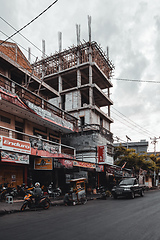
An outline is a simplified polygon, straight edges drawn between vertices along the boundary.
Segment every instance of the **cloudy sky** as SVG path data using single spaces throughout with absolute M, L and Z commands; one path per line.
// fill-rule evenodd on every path
M 160 0 L 111 0 L 57 0 L 59 1 L 37 19 L 20 32 L 25 38 L 17 34 L 11 39 L 19 44 L 22 51 L 28 57 L 27 48 L 31 47 L 31 61 L 34 62 L 37 56 L 41 60 L 42 39 L 44 39 L 46 44 L 45 48 L 47 56 L 53 54 L 58 50 L 58 32 L 62 32 L 62 48 L 66 49 L 76 43 L 76 24 L 79 24 L 81 29 L 81 41 L 88 41 L 88 14 L 92 19 L 91 23 L 92 31 L 92 40 L 100 44 L 104 52 L 109 46 L 109 56 L 115 66 L 114 75 L 112 80 L 113 86 L 111 90 L 111 98 L 114 103 L 111 112 L 114 122 L 111 127 L 114 136 L 126 141 L 126 134 L 133 141 L 138 141 L 145 139 L 150 142 L 148 151 L 153 151 L 153 145 L 150 138 L 160 137 L 160 39 Z M 0 39 L 4 40 L 16 32 L 11 26 L 18 30 L 28 23 L 55 1 L 53 0 L 22 0 L 0 0 L 1 4 L 0 13 Z M 155 148 L 160 151 L 160 138 Z

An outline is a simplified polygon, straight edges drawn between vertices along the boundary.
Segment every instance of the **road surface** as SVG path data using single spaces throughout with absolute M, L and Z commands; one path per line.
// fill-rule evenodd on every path
M 96 200 L 88 201 L 85 205 L 67 206 L 56 206 L 52 207 L 48 210 L 30 211 L 4 215 L 5 216 L 0 217 L 0 240 L 26 240 L 30 239 L 37 240 L 93 240 L 154 240 L 160 240 L 160 191 L 150 191 L 145 193 L 144 197 L 135 196 L 135 199 L 119 199 L 115 200 L 112 198 L 105 200 Z

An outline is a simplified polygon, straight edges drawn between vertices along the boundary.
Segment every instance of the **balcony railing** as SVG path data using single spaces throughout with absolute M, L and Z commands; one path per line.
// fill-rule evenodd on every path
M 22 101 L 26 102 L 30 102 L 34 106 L 36 106 L 40 108 L 45 111 L 46 110 L 47 112 L 57 116 L 65 121 L 67 126 L 67 122 L 73 124 L 73 131 L 77 131 L 78 127 L 78 119 L 52 104 L 40 96 L 34 93 L 17 83 L 7 77 L 2 74 L 0 74 L 0 86 L 2 87 L 13 94 L 15 94 L 19 97 L 20 97 Z
M 0 135 L 6 137 L 12 138 L 14 139 L 23 141 L 30 142 L 31 146 L 31 147 L 35 148 L 35 146 L 37 150 L 42 150 L 46 151 L 50 153 L 54 153 L 58 155 L 63 154 L 64 158 L 66 154 L 66 158 L 70 157 L 71 159 L 75 159 L 76 155 L 76 151 L 75 148 L 62 144 L 45 139 L 32 135 L 31 135 L 21 132 L 8 128 L 0 126 Z
M 100 125 L 98 124 L 86 124 L 82 126 L 79 126 L 79 131 L 83 131 L 85 134 L 85 131 L 95 131 L 101 133 L 104 137 L 105 135 L 106 139 L 112 142 L 113 142 L 113 134 L 111 132 Z

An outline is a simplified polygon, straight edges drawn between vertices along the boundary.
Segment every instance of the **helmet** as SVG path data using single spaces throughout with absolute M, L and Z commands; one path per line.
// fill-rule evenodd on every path
M 40 183 L 38 182 L 36 182 L 35 185 L 36 188 L 39 188 L 40 187 Z

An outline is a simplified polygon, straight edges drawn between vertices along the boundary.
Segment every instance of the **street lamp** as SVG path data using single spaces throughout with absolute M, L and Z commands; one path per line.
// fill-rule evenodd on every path
M 128 148 L 128 140 L 132 141 L 131 140 L 126 134 L 127 142 L 127 150 Z

